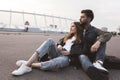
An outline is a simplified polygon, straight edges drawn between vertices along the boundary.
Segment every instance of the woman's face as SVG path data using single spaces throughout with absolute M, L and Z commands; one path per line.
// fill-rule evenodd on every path
M 70 33 L 74 33 L 75 34 L 77 32 L 76 27 L 77 26 L 73 23 L 71 23 Z

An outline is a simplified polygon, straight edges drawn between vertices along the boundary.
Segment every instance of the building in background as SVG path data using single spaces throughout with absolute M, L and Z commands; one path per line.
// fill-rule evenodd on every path
M 102 27 L 101 30 L 106 31 L 108 31 L 108 28 L 106 27 Z

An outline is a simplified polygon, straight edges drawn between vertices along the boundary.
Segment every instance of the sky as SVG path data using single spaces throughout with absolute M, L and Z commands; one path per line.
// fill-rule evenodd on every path
M 19 11 L 34 12 L 42 14 L 45 14 L 58 16 L 70 18 L 77 20 L 79 20 L 80 16 L 80 13 L 82 9 L 89 9 L 93 10 L 95 17 L 91 24 L 99 28 L 103 27 L 107 27 L 109 31 L 116 31 L 117 29 L 120 25 L 120 0 L 0 0 L 0 10 L 12 10 Z

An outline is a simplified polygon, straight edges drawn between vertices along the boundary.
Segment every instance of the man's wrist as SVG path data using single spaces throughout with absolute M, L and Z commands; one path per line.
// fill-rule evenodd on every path
M 102 42 L 98 40 L 96 43 L 100 45 L 101 43 Z

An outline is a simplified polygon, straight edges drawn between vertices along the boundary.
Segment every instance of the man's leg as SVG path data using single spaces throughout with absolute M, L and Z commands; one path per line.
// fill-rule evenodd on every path
M 89 67 L 93 66 L 93 64 L 92 63 L 86 55 L 80 55 L 79 58 L 81 65 L 84 71 L 87 71 Z
M 95 67 L 99 69 L 104 71 L 104 72 L 108 74 L 108 70 L 103 67 L 104 60 L 105 56 L 106 44 L 107 43 L 105 43 L 101 44 L 101 45 L 97 52 L 96 53 L 96 59 L 94 63 L 93 64 Z
M 100 60 L 100 61 L 104 62 L 105 55 L 106 47 L 106 43 L 102 43 L 104 44 L 101 44 L 96 54 L 96 60 Z
M 100 70 L 95 67 L 94 67 L 92 63 L 86 55 L 80 55 L 79 57 L 82 67 L 86 73 L 91 79 L 92 80 L 108 80 L 108 78 L 109 80 L 108 75 L 103 74 Z

